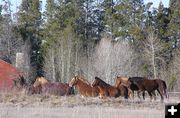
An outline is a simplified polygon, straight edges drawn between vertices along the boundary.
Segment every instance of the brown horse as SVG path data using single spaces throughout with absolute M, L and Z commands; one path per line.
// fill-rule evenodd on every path
M 162 102 L 164 98 L 163 96 L 166 96 L 167 99 L 167 95 L 166 91 L 167 87 L 165 81 L 164 81 L 160 79 L 155 79 L 151 80 L 146 78 L 140 77 L 131 77 L 133 78 L 129 78 L 128 83 L 128 84 L 132 90 L 136 90 L 140 92 L 142 91 L 144 91 L 142 92 L 147 91 L 151 98 L 152 101 L 152 99 L 153 95 L 155 100 L 156 99 L 155 96 L 155 90 L 157 90 L 161 97 Z M 143 96 L 144 98 L 144 95 Z
M 122 86 L 118 88 L 114 86 L 112 86 L 108 84 L 102 80 L 98 77 L 95 77 L 95 79 L 92 85 L 93 86 L 95 87 L 96 86 L 100 89 L 100 93 L 99 94 L 100 98 L 109 97 L 115 97 L 115 98 L 120 96 L 123 95 L 127 100 L 128 96 L 127 94 L 128 92 L 128 91 L 126 87 L 124 86 Z
M 31 89 L 36 91 L 34 92 L 39 92 L 45 94 L 59 95 L 60 96 L 69 95 L 73 94 L 73 88 L 71 87 L 66 83 L 55 82 L 51 82 L 46 79 L 43 77 L 37 77 L 35 83 L 33 85 L 33 89 Z
M 35 94 L 41 94 L 42 92 L 42 86 L 38 85 L 40 86 L 35 87 L 32 85 L 28 86 L 26 88 L 26 93 L 30 95 Z
M 98 87 L 92 87 L 90 83 L 81 76 L 77 75 L 79 76 L 74 76 L 69 83 L 69 86 L 73 87 L 74 86 L 77 88 L 82 97 L 94 97 L 98 96 L 99 92 L 99 91 Z
M 114 86 L 118 88 L 122 86 L 122 85 L 126 87 L 127 87 L 128 91 L 128 97 L 131 98 L 133 93 L 132 91 L 128 86 L 128 78 L 127 77 L 123 77 L 117 76 L 116 79 L 115 85 Z

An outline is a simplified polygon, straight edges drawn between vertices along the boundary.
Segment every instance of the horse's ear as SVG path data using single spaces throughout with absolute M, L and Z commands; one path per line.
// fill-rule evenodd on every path
M 99 77 L 95 76 L 95 79 L 99 79 Z
M 74 80 L 77 80 L 78 76 L 77 74 L 74 78 Z

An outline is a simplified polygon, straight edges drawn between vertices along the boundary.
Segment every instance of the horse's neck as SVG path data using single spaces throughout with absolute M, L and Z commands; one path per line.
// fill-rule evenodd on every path
M 101 80 L 100 82 L 100 86 L 111 86 L 105 82 Z
M 45 85 L 49 83 L 49 81 L 48 80 L 44 80 L 42 83 L 42 85 Z
M 77 85 L 78 88 L 80 89 L 85 86 L 91 86 L 85 82 L 81 80 L 78 80 Z

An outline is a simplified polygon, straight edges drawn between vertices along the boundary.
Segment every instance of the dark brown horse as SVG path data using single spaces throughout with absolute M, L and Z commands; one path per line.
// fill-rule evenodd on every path
M 152 101 L 152 99 L 153 95 L 155 100 L 155 90 L 157 90 L 161 97 L 162 102 L 164 98 L 163 96 L 166 96 L 167 99 L 167 95 L 166 91 L 167 87 L 165 81 L 164 81 L 160 79 L 155 79 L 151 80 L 146 78 L 140 77 L 131 77 L 130 79 L 129 77 L 128 84 L 133 91 L 136 90 L 140 92 L 142 91 L 144 91 L 142 92 L 147 91 L 151 98 Z M 143 93 L 143 97 L 144 99 L 144 95 Z
M 98 87 L 92 87 L 90 83 L 81 76 L 77 75 L 79 76 L 74 76 L 69 83 L 69 86 L 73 87 L 74 86 L 77 88 L 82 97 L 94 97 L 98 96 L 99 92 L 99 91 Z
M 133 83 L 141 83 L 144 78 L 142 77 L 129 77 L 127 83 L 128 89 L 129 87 L 131 91 L 132 89 L 132 95 L 134 99 L 134 91 L 137 91 L 138 98 L 141 99 L 140 94 L 142 92 L 143 99 L 145 100 L 145 91 L 144 90 L 140 90 L 138 86 L 136 84 L 132 84 L 130 85 L 128 84 L 132 82 Z
M 61 96 L 74 94 L 73 93 L 73 88 L 68 85 L 70 84 L 65 83 L 55 82 L 51 82 L 46 79 L 43 77 L 37 77 L 35 83 L 34 83 L 32 88 L 30 89 L 34 90 L 33 93 L 35 90 L 35 93 L 39 92 L 37 93 L 48 94 Z
M 112 86 L 108 84 L 98 77 L 95 77 L 95 79 L 92 85 L 93 86 L 95 87 L 96 86 L 100 89 L 100 93 L 99 94 L 100 98 L 109 97 L 115 97 L 115 98 L 120 96 L 123 95 L 127 100 L 128 96 L 128 92 L 127 87 L 123 86 L 123 85 L 118 88 L 114 86 Z

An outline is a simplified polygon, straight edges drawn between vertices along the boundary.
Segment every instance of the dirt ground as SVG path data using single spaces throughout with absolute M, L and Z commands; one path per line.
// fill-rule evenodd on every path
M 150 100 L 148 96 L 146 100 L 138 100 L 140 99 L 136 98 L 133 100 L 124 100 L 124 98 L 116 98 L 99 99 L 98 97 L 94 98 L 82 98 L 82 97 L 78 95 L 72 96 L 61 96 L 63 97 L 48 95 L 27 95 L 23 93 L 0 93 L 0 118 L 164 118 L 165 114 L 165 104 L 172 103 L 176 103 L 180 102 L 180 96 L 172 97 L 172 96 L 167 100 L 166 100 L 162 103 L 160 102 L 160 98 L 158 97 L 157 101 L 150 102 Z

